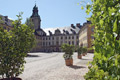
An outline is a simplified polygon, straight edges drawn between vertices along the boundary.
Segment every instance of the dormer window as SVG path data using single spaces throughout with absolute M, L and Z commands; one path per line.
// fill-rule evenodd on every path
M 59 29 L 55 30 L 55 35 L 60 35 L 61 33 Z

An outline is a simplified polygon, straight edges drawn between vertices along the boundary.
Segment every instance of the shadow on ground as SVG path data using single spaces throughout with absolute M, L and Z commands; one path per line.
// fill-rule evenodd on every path
M 27 54 L 27 57 L 41 57 L 37 55 L 33 55 Z
M 70 68 L 77 69 L 87 68 L 83 66 L 72 65 L 74 66 L 69 66 Z

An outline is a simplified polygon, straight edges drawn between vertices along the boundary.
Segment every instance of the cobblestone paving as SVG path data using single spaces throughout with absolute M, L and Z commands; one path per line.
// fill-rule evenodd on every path
M 84 77 L 83 76 L 88 72 L 87 63 L 93 59 L 93 54 L 88 53 L 88 54 L 81 59 L 77 59 L 77 53 L 74 54 L 73 58 L 74 62 L 73 60 L 73 66 L 71 67 L 65 66 L 65 62 L 63 56 L 62 58 L 63 54 L 64 53 L 29 53 L 34 56 L 32 57 L 27 57 L 26 60 L 27 63 L 25 65 L 25 69 L 22 75 L 18 76 L 24 80 L 84 80 Z

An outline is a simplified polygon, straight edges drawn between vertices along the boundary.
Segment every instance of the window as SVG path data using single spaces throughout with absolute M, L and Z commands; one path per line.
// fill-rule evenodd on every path
M 5 21 L 8 22 L 8 18 L 9 17 L 5 16 Z
M 49 39 L 50 41 L 50 36 Z
M 69 40 L 69 46 L 71 44 Z
M 62 35 L 61 38 L 62 39 L 63 39 Z
M 54 45 L 54 42 L 52 42 L 52 45 Z
M 79 41 L 78 42 L 77 40 L 76 45 L 79 45 Z
M 50 43 L 49 41 L 49 45 L 52 45 Z
M 56 37 L 56 40 L 59 40 L 59 37 Z
M 43 42 L 43 47 L 45 44 L 45 42 Z
M 46 39 L 47 41 L 47 36 Z
M 74 41 L 72 41 L 72 45 L 74 45 Z
M 72 39 L 74 39 L 74 36 L 72 36 Z
M 44 40 L 45 40 L 44 36 L 43 39 Z
M 67 39 L 67 36 L 64 38 Z
M 78 40 L 78 35 L 77 38 Z
M 69 38 L 70 39 L 71 39 L 70 35 Z
M 57 40 L 56 45 L 59 45 L 59 42 Z
M 54 40 L 54 37 L 52 37 L 52 40 Z

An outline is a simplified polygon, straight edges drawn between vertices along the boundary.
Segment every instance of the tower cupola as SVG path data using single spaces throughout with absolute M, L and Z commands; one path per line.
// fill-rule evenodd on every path
M 31 18 L 34 25 L 35 30 L 38 29 L 40 29 L 41 25 L 41 19 L 38 13 L 38 6 L 37 8 L 36 3 L 34 7 L 33 6 L 32 14 Z
M 33 8 L 33 12 L 31 17 L 40 17 L 38 13 L 38 8 L 35 3 L 35 6 Z

